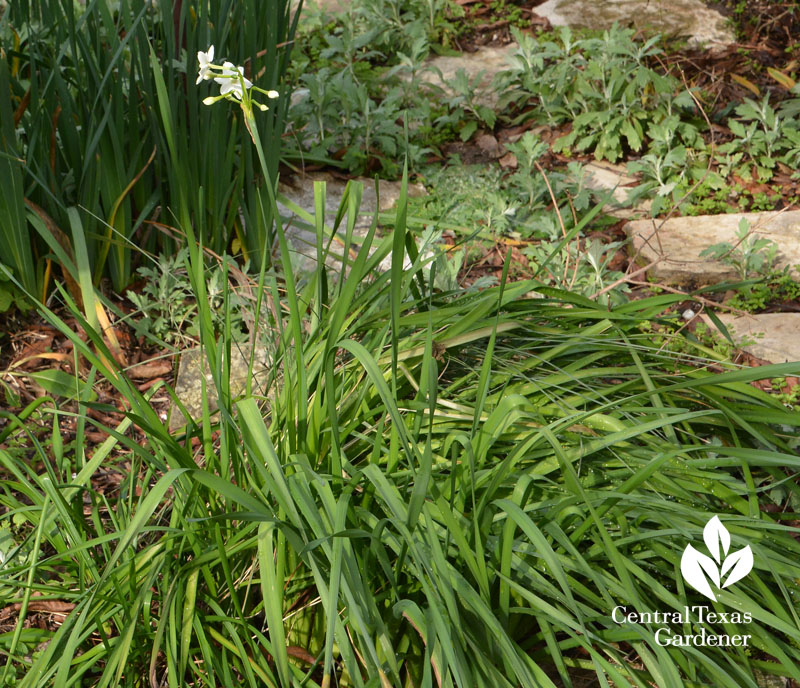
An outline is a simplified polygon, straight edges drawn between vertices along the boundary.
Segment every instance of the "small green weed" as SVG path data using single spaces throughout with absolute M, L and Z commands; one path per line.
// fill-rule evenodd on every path
M 139 294 L 128 289 L 127 297 L 138 309 L 141 317 L 134 317 L 132 323 L 137 336 L 150 335 L 169 344 L 181 343 L 198 337 L 198 307 L 186 269 L 188 250 L 183 248 L 172 256 L 160 256 L 151 267 L 141 266 L 136 272 L 145 281 Z M 233 341 L 240 342 L 247 338 L 245 311 L 249 306 L 233 289 L 226 289 L 226 274 L 221 266 L 216 265 L 207 271 L 206 294 L 209 301 L 215 331 L 222 332 L 225 326 L 226 304 L 230 315 L 231 336 Z M 226 257 L 235 267 L 234 259 Z
M 778 246 L 774 241 L 759 236 L 752 232 L 749 221 L 742 216 L 736 234 L 736 245 L 726 242 L 721 242 L 713 245 L 701 252 L 700 256 L 708 256 L 734 267 L 741 278 L 746 280 L 749 276 L 762 274 L 771 269 L 777 256 Z
M 755 283 L 741 287 L 737 292 L 728 302 L 730 306 L 753 313 L 761 311 L 772 303 L 781 303 L 800 299 L 800 285 L 792 276 L 788 268 L 781 271 L 772 271 L 764 278 Z

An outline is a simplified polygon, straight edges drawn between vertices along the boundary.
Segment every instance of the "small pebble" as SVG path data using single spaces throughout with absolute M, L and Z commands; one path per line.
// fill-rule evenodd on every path
M 696 313 L 691 309 L 686 309 L 682 314 L 683 319 L 687 321 L 691 320 L 695 317 Z

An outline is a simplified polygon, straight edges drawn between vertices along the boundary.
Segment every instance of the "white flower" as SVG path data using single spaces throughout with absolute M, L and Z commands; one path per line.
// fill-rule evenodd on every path
M 279 97 L 279 93 L 274 90 L 270 90 L 266 92 L 267 97 L 271 99 L 274 99 Z
M 212 65 L 214 57 L 214 47 L 212 44 L 206 52 L 198 51 L 197 56 L 199 64 L 200 65 L 196 84 L 199 84 L 202 80 L 206 80 L 210 79 L 210 68 Z
M 214 81 L 221 85 L 220 95 L 226 95 L 230 93 L 240 100 L 243 96 L 242 81 L 244 82 L 244 88 L 248 89 L 253 85 L 250 81 L 244 77 L 244 71 L 242 66 L 235 66 L 230 62 L 225 62 L 222 67 L 225 71 L 223 76 L 215 78 Z

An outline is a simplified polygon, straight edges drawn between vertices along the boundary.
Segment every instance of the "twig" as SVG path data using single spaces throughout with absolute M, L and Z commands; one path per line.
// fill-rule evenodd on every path
M 674 294 L 680 295 L 709 307 L 719 309 L 723 309 L 738 315 L 743 316 L 750 315 L 746 311 L 729 306 L 722 303 L 715 302 L 698 295 L 693 295 L 687 292 L 670 287 L 662 284 L 639 280 L 627 279 L 628 283 L 639 286 L 655 287 Z
M 650 243 L 650 239 L 654 237 L 658 243 L 658 255 L 663 257 L 665 253 L 660 239 L 659 232 L 669 218 L 670 219 L 680 207 L 683 202 L 703 183 L 709 174 L 714 159 L 715 147 L 715 138 L 714 131 L 709 118 L 701 104 L 691 89 L 686 79 L 684 71 L 678 65 L 683 83 L 698 109 L 708 125 L 711 138 L 710 143 L 710 150 L 708 163 L 704 175 L 693 185 L 689 189 L 678 201 L 674 203 L 671 209 L 655 228 L 650 236 L 644 239 L 642 246 L 637 250 L 632 260 L 635 262 L 641 252 L 643 246 Z M 666 71 L 666 67 L 660 59 L 659 62 Z
M 567 234 L 564 221 L 557 201 L 548 178 L 547 177 L 545 172 L 538 161 L 534 161 L 534 165 L 543 177 L 552 201 L 562 230 L 562 234 L 565 239 L 567 238 Z M 569 266 L 569 254 L 567 250 L 567 257 L 565 261 L 564 272 L 562 278 L 562 282 L 565 282 Z M 577 259 L 577 252 L 576 254 L 576 261 Z
M 614 282 L 589 296 L 590 299 L 594 299 L 608 292 L 624 282 L 632 281 L 632 278 L 644 273 L 652 267 L 653 267 L 663 259 L 659 257 L 647 265 L 629 274 L 624 275 Z

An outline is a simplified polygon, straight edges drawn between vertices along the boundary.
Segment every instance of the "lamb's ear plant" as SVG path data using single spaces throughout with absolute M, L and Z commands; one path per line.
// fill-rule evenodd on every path
M 670 117 L 682 114 L 681 143 L 703 145 L 698 129 L 691 121 L 692 98 L 674 77 L 660 74 L 647 66 L 646 58 L 659 54 L 656 36 L 643 43 L 633 40 L 633 31 L 615 25 L 599 37 L 575 39 L 570 29 L 563 27 L 557 40 L 539 41 L 515 28 L 511 29 L 519 45 L 511 60 L 511 68 L 498 76 L 498 86 L 504 91 L 499 103 L 501 111 L 512 105 L 510 121 L 514 124 L 535 118 L 551 125 L 571 122 L 571 131 L 554 142 L 554 149 L 593 152 L 597 159 L 618 160 L 626 151 L 641 152 L 648 144 L 648 128 Z

